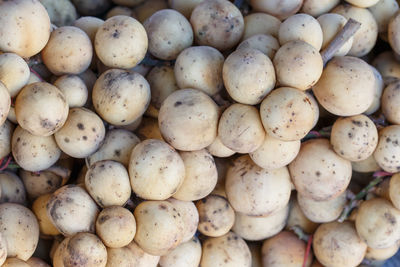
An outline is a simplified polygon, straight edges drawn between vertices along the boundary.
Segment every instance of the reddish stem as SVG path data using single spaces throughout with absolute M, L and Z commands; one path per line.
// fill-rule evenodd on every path
M 318 138 L 322 137 L 321 133 L 320 133 L 317 131 L 310 131 L 309 133 L 316 136 Z
M 379 177 L 392 176 L 393 174 L 393 173 L 382 171 L 378 171 L 374 173 L 373 176 L 374 177 Z
M 307 245 L 305 254 L 302 267 L 306 267 L 307 261 L 311 250 L 311 246 L 313 237 L 313 235 L 310 235 L 308 241 L 307 240 Z
M 11 161 L 11 156 L 8 156 L 7 160 L 4 166 L 1 166 L 3 162 L 4 158 L 0 160 L 0 171 L 2 171 L 6 169 L 10 163 Z
M 36 75 L 40 80 L 41 81 L 43 82 L 45 80 L 32 68 L 30 68 L 30 71 Z

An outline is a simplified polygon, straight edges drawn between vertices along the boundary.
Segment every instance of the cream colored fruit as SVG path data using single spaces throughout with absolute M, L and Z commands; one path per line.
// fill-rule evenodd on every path
M 93 88 L 92 97 L 93 104 L 96 111 L 104 120 L 114 125 L 126 125 L 132 123 L 144 114 L 150 102 L 151 94 L 150 87 L 146 79 L 141 75 L 133 71 L 118 69 L 110 69 L 100 75 Z
M 232 3 L 226 0 L 217 0 L 213 1 L 204 1 L 198 5 L 196 7 L 193 11 L 190 18 L 190 22 L 193 28 L 195 38 L 195 42 L 199 45 L 206 45 L 214 47 L 219 50 L 224 51 L 234 47 L 240 40 L 243 34 L 244 28 L 244 24 L 243 17 L 239 9 Z
M 65 75 L 58 78 L 54 83 L 54 84 L 62 93 L 65 97 L 68 104 L 70 108 L 77 107 L 81 107 L 85 105 L 87 101 L 88 97 L 88 90 L 83 80 L 79 76 L 73 75 Z
M 382 112 L 387 120 L 391 123 L 394 124 L 400 124 L 400 109 L 398 104 L 400 100 L 400 91 L 399 93 L 400 86 L 400 82 L 396 80 L 396 82 L 391 83 L 384 89 L 383 94 L 381 100 L 381 104 Z
M 199 222 L 198 227 L 198 231 L 207 236 L 216 237 L 224 235 L 229 232 L 233 225 L 235 220 L 235 213 L 227 199 L 218 195 L 208 195 L 208 196 L 196 202 L 196 206 L 199 214 Z
M 357 115 L 336 120 L 332 128 L 330 141 L 336 153 L 344 158 L 354 162 L 364 160 L 373 154 L 378 143 L 378 131 L 373 121 L 364 115 Z
M 283 231 L 262 243 L 262 258 L 263 266 L 268 266 L 275 267 L 284 266 L 293 267 L 302 265 L 305 266 L 310 266 L 313 258 L 311 251 L 304 265 L 303 263 L 304 259 L 304 255 L 306 251 L 306 243 L 298 238 L 294 233 L 287 231 Z
M 280 20 L 274 16 L 264 13 L 258 12 L 257 12 L 246 15 L 244 18 L 244 32 L 242 38 L 242 40 L 248 39 L 250 37 L 259 34 L 266 34 L 271 35 L 276 38 L 278 37 L 279 28 L 281 24 Z
M 105 246 L 97 236 L 91 233 L 77 233 L 69 239 L 67 246 L 62 255 L 63 263 L 65 267 L 70 266 L 74 266 L 78 265 L 84 267 L 96 266 L 101 267 L 105 267 L 107 260 L 107 251 Z
M 375 45 L 377 39 L 378 33 L 378 26 L 372 14 L 368 9 L 364 8 L 357 7 L 350 5 L 346 4 L 342 4 L 335 7 L 331 12 L 340 14 L 349 20 L 351 18 L 361 23 L 361 27 L 355 34 L 353 37 L 353 43 L 348 55 L 356 57 L 360 57 L 365 55 L 369 53 Z
M 370 115 L 376 112 L 381 106 L 381 99 L 382 95 L 385 85 L 383 78 L 379 71 L 374 67 L 370 65 L 374 73 L 375 79 L 374 87 L 375 89 L 374 99 L 370 106 L 369 107 L 363 114 Z
M 86 158 L 87 167 L 98 161 L 103 160 L 111 160 L 119 162 L 128 168 L 130 155 L 132 150 L 141 140 L 133 133 L 127 130 L 123 129 L 114 129 L 107 131 L 104 141 L 101 146 L 97 151 Z
M 356 162 L 352 162 L 352 167 L 353 171 L 364 173 L 373 172 L 380 170 L 380 168 L 375 159 L 373 155 L 371 155 L 371 156 L 364 160 Z
M 399 6 L 396 0 L 380 0 L 374 5 L 369 7 L 370 12 L 371 12 L 375 19 L 378 25 L 378 28 L 379 34 L 385 34 L 387 39 L 388 25 L 391 19 L 396 13 L 399 9 Z
M 326 66 L 319 81 L 313 86 L 312 90 L 318 101 L 329 112 L 339 116 L 348 116 L 357 115 L 367 110 L 373 101 L 375 90 L 374 86 L 375 82 L 375 77 L 373 72 L 369 65 L 364 61 L 355 57 L 346 56 L 344 57 L 336 57 L 329 62 Z
M 184 201 L 178 200 L 174 198 L 170 198 L 166 200 L 171 203 L 181 216 L 184 224 L 184 227 L 182 231 L 182 243 L 187 242 L 193 238 L 197 230 L 198 225 L 199 221 L 199 215 L 196 207 L 193 201 Z
M 365 8 L 370 7 L 376 4 L 380 0 L 347 0 L 345 1 L 353 5 L 358 7 Z
M 205 197 L 210 194 L 216 185 L 218 176 L 217 169 L 215 164 L 214 159 L 210 153 L 207 150 L 203 149 L 202 150 L 186 152 L 182 151 L 180 155 L 183 161 L 185 168 L 185 177 L 182 184 L 177 191 L 173 196 L 174 198 L 185 201 L 192 201 L 200 199 Z
M 162 267 L 174 266 L 177 267 L 198 267 L 201 259 L 202 250 L 200 241 L 197 237 L 193 237 L 191 240 L 181 244 L 170 252 L 160 258 L 159 266 Z
M 236 103 L 227 108 L 221 115 L 218 127 L 218 135 L 223 145 L 224 145 L 233 151 L 241 153 L 251 153 L 258 149 L 261 145 L 265 137 L 265 133 L 258 110 L 253 106 Z
M 227 157 L 231 156 L 236 153 L 236 152 L 232 150 L 226 146 L 222 143 L 218 135 L 211 145 L 208 146 L 207 149 L 213 156 L 218 157 Z
M 36 218 L 33 212 L 27 208 L 19 204 L 11 203 L 0 204 L 0 215 L 2 219 L 0 222 L 0 233 L 6 242 L 7 246 L 7 257 L 17 257 L 18 259 L 25 260 L 29 259 L 33 254 L 37 246 L 39 239 L 39 226 Z
M 207 95 L 199 90 L 191 89 L 182 89 L 174 92 L 167 97 L 160 108 L 158 120 L 160 131 L 164 139 L 176 149 L 186 151 L 191 151 L 203 149 L 213 142 L 217 135 L 217 128 L 219 113 L 217 104 Z
M 383 181 L 383 183 L 381 183 L 377 189 L 377 194 L 380 196 L 385 198 L 391 202 L 395 208 L 400 209 L 400 174 L 396 173 L 388 180 Z
M 281 45 L 283 45 L 288 42 L 298 40 L 304 41 L 312 46 L 318 51 L 320 50 L 322 45 L 323 39 L 323 33 L 320 25 L 316 19 L 309 15 L 304 13 L 300 13 L 291 16 L 284 21 L 280 26 L 279 31 L 279 41 Z
M 5 122 L 6 121 L 10 110 L 11 104 L 11 98 L 9 93 L 7 89 L 1 81 L 0 84 L 0 126 L 2 126 Z
M 305 197 L 311 198 L 317 201 L 326 201 L 335 198 L 346 190 L 351 178 L 352 171 L 350 161 L 342 158 L 335 153 L 327 139 L 313 139 L 303 143 L 296 159 L 289 164 L 289 168 L 292 180 L 295 186 L 297 191 Z
M 0 158 L 3 158 L 8 155 L 11 151 L 11 142 L 12 136 L 14 129 L 14 125 L 10 122 L 6 120 L 3 124 L 0 125 Z
M 395 245 L 400 238 L 400 230 L 399 226 L 400 218 L 400 211 L 393 207 L 389 201 L 379 198 L 373 198 L 362 203 L 358 210 L 358 211 L 355 223 L 357 232 L 361 239 L 365 241 L 369 247 L 378 249 L 385 248 Z
M 85 187 L 88 192 L 100 207 L 119 206 L 123 206 L 127 202 L 131 195 L 130 181 L 128 172 L 122 164 L 118 162 L 110 160 L 101 160 L 103 161 L 98 161 L 91 165 L 85 175 Z
M 164 201 L 144 201 L 135 208 L 134 214 L 137 223 L 136 234 L 134 240 L 146 253 L 157 256 L 165 255 L 178 246 L 182 239 L 183 220 L 181 216 L 178 216 L 178 212 L 171 203 Z
M 18 55 L 13 53 L 4 53 L 0 55 L 0 80 L 8 90 L 9 94 L 13 97 L 17 96 L 18 92 L 27 84 L 29 78 L 30 72 L 28 65 L 24 59 Z
M 224 56 L 215 48 L 208 46 L 193 46 L 182 51 L 177 58 L 174 67 L 174 72 L 177 85 L 182 89 L 187 88 L 192 88 L 200 90 L 211 96 L 219 92 L 223 87 L 222 71 L 224 62 Z
M 1 1 L 0 6 L 0 36 L 2 36 L 0 43 L 0 50 L 4 52 L 13 52 L 24 58 L 30 57 L 40 52 L 49 40 L 50 32 L 50 18 L 44 6 L 37 0 L 30 1 L 28 0 L 16 0 L 14 1 Z
M 278 83 L 282 86 L 288 86 L 303 90 L 307 90 L 317 83 L 321 76 L 323 69 L 323 65 L 322 58 L 317 49 L 305 42 L 300 40 L 293 40 L 295 41 L 290 41 L 281 46 L 275 55 L 273 62 L 275 69 Z
M 310 234 L 314 233 L 319 224 L 315 223 L 308 219 L 304 213 L 303 212 L 297 200 L 297 197 L 293 195 L 293 198 L 291 199 L 290 206 L 289 217 L 288 215 L 287 222 L 285 228 L 285 229 L 290 230 L 294 227 L 296 226 L 301 228 L 306 234 Z
M 118 248 L 126 246 L 131 243 L 135 235 L 136 231 L 136 221 L 132 213 L 127 209 L 122 207 L 116 206 L 112 206 L 104 209 L 100 212 L 96 220 L 96 232 L 98 236 L 102 241 L 108 248 Z
M 366 243 L 359 237 L 353 223 L 347 221 L 342 223 L 334 222 L 323 224 L 317 229 L 314 235 L 313 243 L 314 253 L 319 262 L 320 262 L 326 266 L 338 267 L 345 266 L 358 266 L 364 258 L 367 247 Z
M 56 29 L 51 33 L 50 38 L 44 49 L 41 52 L 42 59 L 47 68 L 55 75 L 70 74 L 79 74 L 85 71 L 89 66 L 91 62 L 93 54 L 93 50 L 91 42 L 87 34 L 77 27 L 71 26 L 65 26 Z
M 304 197 L 300 194 L 297 194 L 297 198 L 300 208 L 306 217 L 311 221 L 317 223 L 324 223 L 333 221 L 339 218 L 346 204 L 347 204 L 346 193 L 343 193 L 338 196 L 330 200 L 324 201 L 316 201 L 311 198 Z
M 10 202 L 11 203 L 15 203 L 23 205 L 27 204 L 26 203 L 26 192 L 23 184 L 19 176 L 9 171 L 5 171 L 3 170 L 0 174 L 0 203 Z
M 400 153 L 399 143 L 400 141 L 400 125 L 391 125 L 384 128 L 379 131 L 379 141 L 375 151 L 373 155 L 377 163 L 384 171 L 396 173 L 400 170 L 400 159 L 398 156 Z
M 235 212 L 235 222 L 231 230 L 241 237 L 246 240 L 253 241 L 259 241 L 273 236 L 280 232 L 285 226 L 289 211 L 289 207 L 288 205 L 282 209 L 277 211 L 272 214 L 265 216 L 249 216 L 239 212 Z
M 400 78 L 400 65 L 395 58 L 393 51 L 385 51 L 385 52 L 378 54 L 372 62 L 372 64 L 379 72 L 382 76 L 383 79 L 385 83 L 389 82 L 394 81 L 398 78 Z
M 271 59 L 273 59 L 276 52 L 279 48 L 280 47 L 279 43 L 276 38 L 271 35 L 263 34 L 256 34 L 246 39 L 240 43 L 237 47 L 238 51 L 240 49 L 246 49 L 251 48 L 259 50 Z
M 143 25 L 147 33 L 149 41 L 149 52 L 157 58 L 165 60 L 171 60 L 176 59 L 180 52 L 192 45 L 193 41 L 193 30 L 188 20 L 180 13 L 172 9 L 164 9 L 154 13 L 154 14 L 145 21 Z
M 388 259 L 395 255 L 399 249 L 399 245 L 397 244 L 387 248 L 381 249 L 375 249 L 368 247 L 367 250 L 365 257 L 365 258 L 370 260 L 373 261 L 383 261 Z
M 316 113 L 315 112 L 315 108 L 308 95 L 303 91 L 289 87 L 281 87 L 272 91 L 262 102 L 260 106 L 260 114 L 261 120 L 267 134 L 274 138 L 284 141 L 296 141 L 302 139 L 313 128 Z
M 281 20 L 283 20 L 292 15 L 296 13 L 301 7 L 304 1 L 300 0 L 250 0 L 250 4 L 256 11 L 260 11 L 274 16 Z
M 251 256 L 249 248 L 245 241 L 233 232 L 230 232 L 223 236 L 211 238 L 206 239 L 203 243 L 203 252 L 200 264 L 200 266 L 204 267 L 223 266 L 232 266 L 251 267 Z
M 340 3 L 340 0 L 304 0 L 302 8 L 302 12 L 310 15 L 314 17 L 317 17 L 323 14 L 327 13 L 338 4 Z
M 106 66 L 110 67 L 127 69 L 135 67 L 145 56 L 148 46 L 148 38 L 145 29 L 139 21 L 131 17 L 119 15 L 108 19 L 97 31 L 94 43 L 95 50 L 98 57 Z
M 135 146 L 131 153 L 129 165 L 129 173 L 131 186 L 136 195 L 142 198 L 150 200 L 165 200 L 175 194 L 184 181 L 185 175 L 185 166 L 183 161 L 179 154 L 169 145 L 162 141 L 154 139 L 148 139 Z
M 251 160 L 249 156 L 245 155 L 236 159 L 227 171 L 225 186 L 226 194 L 229 201 L 235 211 L 254 216 L 264 216 L 272 214 L 282 209 L 288 204 L 291 192 L 291 184 L 288 169 L 285 167 L 269 171 L 259 167 Z
M 96 17 L 88 16 L 83 16 L 74 21 L 74 26 L 79 28 L 85 32 L 88 36 L 93 44 L 94 44 L 95 37 L 98 29 L 101 27 L 104 22 L 105 21 L 101 19 Z
M 77 158 L 84 158 L 95 152 L 100 146 L 105 136 L 105 128 L 103 122 L 97 114 L 90 110 L 85 108 L 72 108 L 69 112 L 67 120 L 64 125 L 55 135 L 55 140 L 62 151 L 70 156 Z
M 59 158 L 61 154 L 61 151 L 54 140 L 54 136 L 49 136 L 45 137 L 41 136 L 36 136 L 31 134 L 27 131 L 18 126 L 13 133 L 11 143 L 12 153 L 15 160 L 18 165 L 25 170 L 36 172 L 46 169 L 53 165 Z
M 95 221 L 98 214 L 99 210 L 95 202 L 83 188 L 77 185 L 67 185 L 60 188 L 53 193 L 47 205 L 46 204 L 47 213 L 53 225 L 65 236 L 72 236 L 80 232 L 95 232 Z M 70 216 L 66 216 L 63 214 L 70 214 Z
M 163 101 L 167 98 L 169 94 L 179 89 L 177 82 L 175 78 L 174 67 L 168 66 L 154 66 L 149 72 L 146 76 L 146 78 L 150 86 L 151 92 L 151 104 L 158 110 L 161 106 Z
M 266 134 L 264 140 L 262 144 L 258 149 L 253 152 L 249 153 L 249 155 L 254 162 L 259 166 L 265 169 L 270 170 L 280 168 L 285 166 L 289 164 L 297 155 L 300 149 L 300 140 L 292 141 L 283 141 Z
M 15 109 L 17 120 L 20 126 L 32 134 L 39 136 L 49 136 L 60 130 L 66 121 L 68 114 L 68 104 L 64 95 L 57 87 L 45 82 L 38 82 L 25 86 L 18 95 L 15 102 Z M 42 109 L 45 105 L 46 109 Z
M 40 233 L 44 235 L 56 236 L 60 234 L 58 230 L 51 221 L 47 213 L 46 207 L 51 197 L 51 194 L 46 194 L 41 196 L 34 201 L 32 206 L 32 210 L 37 218 L 39 223 Z
M 265 96 L 275 87 L 276 80 L 274 67 L 270 59 L 260 51 L 252 48 L 246 49 L 239 49 L 229 55 L 224 62 L 222 74 L 225 87 L 230 96 L 236 101 L 243 104 L 254 105 L 260 103 Z
M 44 170 L 39 173 L 26 171 L 27 170 L 20 170 L 19 174 L 24 184 L 28 198 L 33 200 L 43 195 L 47 194 L 52 193 L 67 182 L 69 177 L 68 175 L 69 170 L 67 170 L 67 175 L 62 175 L 51 170 L 52 167 L 49 169 Z

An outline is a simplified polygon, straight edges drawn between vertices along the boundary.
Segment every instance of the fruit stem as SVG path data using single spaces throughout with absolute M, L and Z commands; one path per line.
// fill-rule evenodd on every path
M 43 81 L 44 83 L 44 80 L 41 76 L 41 75 L 36 72 L 32 67 L 30 67 L 30 71 L 36 75 L 42 83 Z
M 355 34 L 360 27 L 361 23 L 351 18 L 350 18 L 340 32 L 338 32 L 334 38 L 329 44 L 321 53 L 321 54 L 323 61 L 323 65 L 325 66 L 326 64 L 343 45 Z
M 0 158 L 0 171 L 2 171 L 6 169 L 7 169 L 10 164 L 11 160 L 11 156 L 8 156 L 6 161 L 5 162 L 4 166 L 1 166 L 3 163 L 4 159 L 6 159 L 6 157 L 5 157 L 1 159 Z
M 331 132 L 331 126 L 327 126 L 329 127 L 325 127 L 318 131 L 312 130 L 314 131 L 311 131 L 304 137 L 302 141 L 305 141 L 310 139 L 321 138 L 330 138 Z
M 384 180 L 384 178 L 392 175 L 391 173 L 383 172 L 377 172 L 373 174 L 375 178 L 365 187 L 358 193 L 355 195 L 351 196 L 350 201 L 345 207 L 340 216 L 338 219 L 338 222 L 342 222 L 346 220 L 350 215 L 353 209 L 358 206 L 359 201 L 365 197 L 369 192 Z
M 291 230 L 297 235 L 299 239 L 304 241 L 307 242 L 308 242 L 311 236 L 311 235 L 306 234 L 301 227 L 300 227 L 296 225 L 291 227 L 290 226 L 290 230 Z
M 307 245 L 305 254 L 303 262 L 302 267 L 306 267 L 307 261 L 310 253 L 311 247 L 313 236 L 314 235 L 310 235 L 308 241 L 307 240 Z

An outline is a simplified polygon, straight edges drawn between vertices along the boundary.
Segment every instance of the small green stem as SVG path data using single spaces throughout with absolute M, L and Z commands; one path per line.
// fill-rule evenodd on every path
M 350 199 L 350 201 L 345 207 L 340 216 L 338 220 L 338 222 L 342 222 L 346 220 L 350 215 L 353 209 L 358 206 L 358 202 L 366 196 L 370 191 L 373 188 L 377 185 L 381 183 L 386 176 L 379 176 L 374 179 L 364 188 L 358 193 Z
M 8 169 L 17 169 L 22 168 L 20 166 L 14 163 L 12 163 L 8 165 L 7 168 Z

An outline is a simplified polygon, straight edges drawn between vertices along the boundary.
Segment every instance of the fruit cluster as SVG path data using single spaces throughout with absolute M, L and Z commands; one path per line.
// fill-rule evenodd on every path
M 235 0 L 0 0 L 0 265 L 10 267 L 105 267 L 281 267 L 350 267 L 382 264 L 396 253 L 400 246 L 400 9 L 397 0 Z

